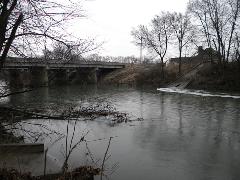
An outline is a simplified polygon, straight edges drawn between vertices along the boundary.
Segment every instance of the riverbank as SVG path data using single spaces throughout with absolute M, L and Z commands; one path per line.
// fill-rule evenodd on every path
M 173 82 L 177 79 L 178 75 L 178 65 L 169 65 L 165 67 L 165 78 L 163 81 L 161 78 L 160 64 L 133 64 L 126 66 L 126 68 L 118 70 L 108 74 L 103 80 L 102 83 L 107 84 L 126 84 L 136 86 L 150 85 L 154 87 L 164 87 Z M 238 64 L 234 63 L 228 63 L 225 68 L 219 65 L 215 64 L 207 66 L 202 69 L 196 74 L 194 78 L 188 86 L 187 88 L 191 89 L 200 90 L 213 91 L 236 92 L 240 92 L 240 73 Z M 185 74 L 191 70 L 192 66 L 183 65 L 182 69 L 182 73 Z
M 102 81 L 103 84 L 126 84 L 136 86 L 147 85 L 151 85 L 155 87 L 163 86 L 168 83 L 172 81 L 177 78 L 176 77 L 177 73 L 171 69 L 169 68 L 165 69 L 165 80 L 161 80 L 161 73 L 160 68 L 161 70 L 160 64 L 129 64 L 123 69 L 117 70 L 112 72 L 105 76 L 103 80 Z
M 198 72 L 193 80 L 189 85 L 188 87 L 189 89 L 202 90 L 212 91 L 233 92 L 240 92 L 240 80 L 239 82 L 240 76 L 240 69 L 237 63 L 229 63 L 224 67 L 217 64 L 214 64 L 202 69 Z
M 14 135 L 13 133 L 9 131 L 0 123 L 0 144 L 5 144 L 14 143 L 18 143 L 23 142 L 24 138 L 22 136 L 18 136 L 20 137 Z
M 15 169 L 0 168 L 0 179 L 3 180 L 62 180 L 60 179 L 67 180 L 94 180 L 94 176 L 99 175 L 101 170 L 98 168 L 94 168 L 90 166 L 83 166 L 78 168 L 77 168 L 70 172 L 55 174 L 51 174 L 39 176 L 32 176 L 30 172 L 22 172 Z
M 7 124 L 11 124 L 10 125 L 14 122 L 17 122 L 20 117 L 23 117 L 18 113 L 13 113 L 13 111 L 10 111 L 8 108 L 0 107 L 0 113 L 1 111 L 0 118 L 0 144 L 18 143 L 25 141 L 23 136 L 17 136 L 13 134 L 9 125 Z M 8 129 L 9 127 L 10 129 Z

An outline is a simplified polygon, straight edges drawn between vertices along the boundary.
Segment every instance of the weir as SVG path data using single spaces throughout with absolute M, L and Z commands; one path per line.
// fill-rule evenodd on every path
M 167 88 L 173 88 L 184 89 L 188 87 L 194 80 L 194 79 L 196 76 L 196 75 L 200 70 L 209 66 L 211 62 L 209 61 L 204 61 L 206 62 L 202 62 L 198 64 L 194 67 L 188 72 L 187 73 L 180 76 L 173 82 L 167 85 Z

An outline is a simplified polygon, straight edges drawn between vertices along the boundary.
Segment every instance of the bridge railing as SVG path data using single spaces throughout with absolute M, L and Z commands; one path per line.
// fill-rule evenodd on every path
M 24 58 L 8 57 L 5 62 L 5 66 L 22 66 L 26 65 L 31 66 L 47 66 L 56 65 L 63 66 L 74 65 L 78 66 L 85 65 L 96 65 L 105 66 L 103 65 L 110 66 L 125 66 L 125 64 L 116 62 L 112 62 L 94 61 L 86 61 L 82 60 L 76 61 L 78 60 L 70 61 L 65 61 L 54 59 L 48 60 L 50 59 L 46 60 L 43 58 Z

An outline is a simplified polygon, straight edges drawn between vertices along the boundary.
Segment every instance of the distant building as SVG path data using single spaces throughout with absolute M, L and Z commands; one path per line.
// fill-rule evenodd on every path
M 211 56 L 213 61 L 217 61 L 218 59 L 218 52 L 217 52 L 211 48 L 207 48 L 204 50 L 202 46 L 199 46 L 198 49 L 198 54 L 196 56 L 188 57 L 182 57 L 181 61 L 183 65 L 184 64 L 198 64 L 202 62 L 211 61 Z M 169 62 L 171 64 L 179 64 L 179 58 L 171 58 Z

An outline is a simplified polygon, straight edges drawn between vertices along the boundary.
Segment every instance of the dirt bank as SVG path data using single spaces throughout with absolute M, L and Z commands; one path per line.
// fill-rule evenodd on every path
M 161 79 L 161 77 L 160 64 L 129 64 L 123 69 L 117 70 L 108 74 L 102 81 L 102 83 L 107 84 L 118 84 L 139 85 L 150 85 L 158 87 L 168 83 L 172 81 L 176 78 L 176 73 L 169 73 L 169 69 L 166 69 L 165 74 L 165 80 Z

